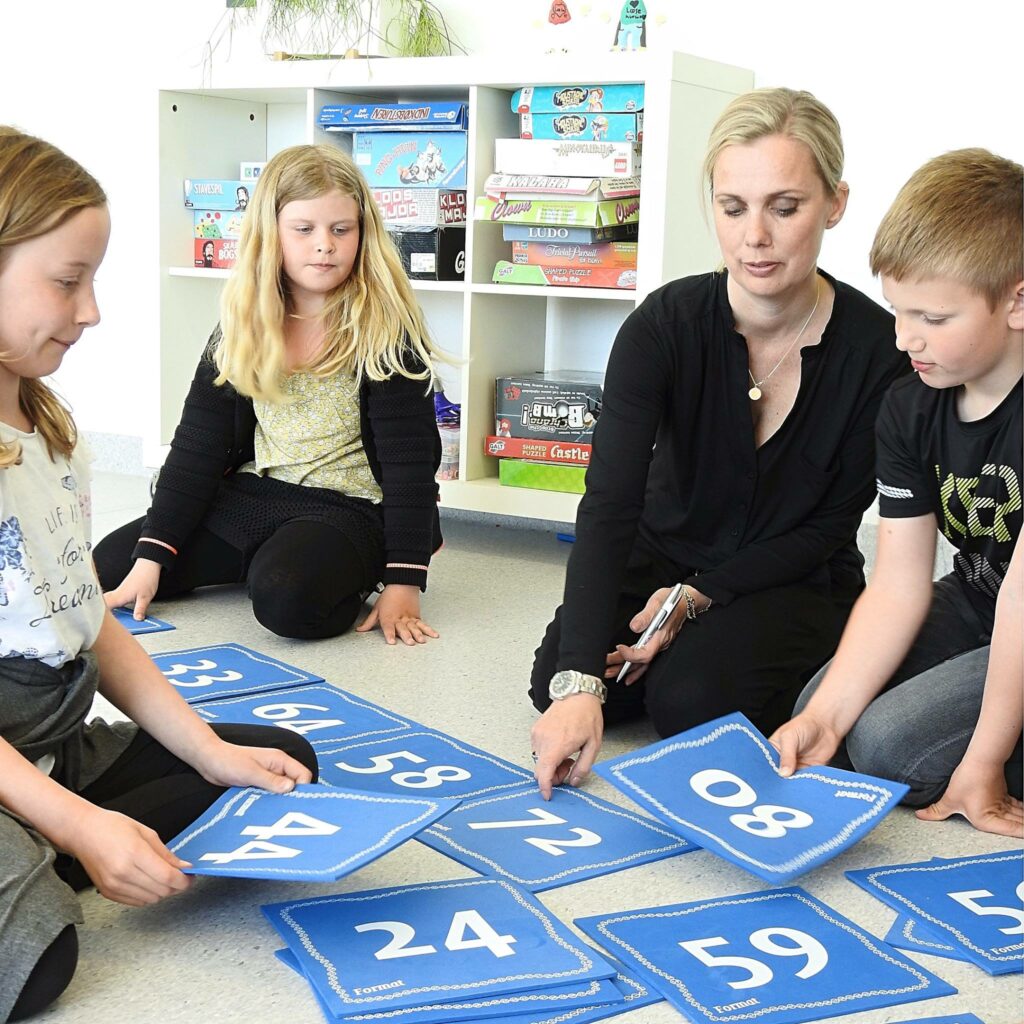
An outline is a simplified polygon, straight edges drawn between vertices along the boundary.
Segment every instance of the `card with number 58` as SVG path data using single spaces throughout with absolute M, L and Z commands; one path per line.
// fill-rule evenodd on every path
M 789 778 L 779 775 L 779 754 L 742 714 L 735 713 L 594 767 L 596 771 L 687 839 L 771 882 L 787 881 L 827 861 L 862 838 L 883 819 L 908 790 L 907 786 L 865 775 L 825 767 L 802 769 Z

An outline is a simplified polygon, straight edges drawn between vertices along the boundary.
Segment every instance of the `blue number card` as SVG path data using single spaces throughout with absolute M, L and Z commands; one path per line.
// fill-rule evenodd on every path
M 929 934 L 961 951 L 971 961 L 994 975 L 1024 971 L 1024 851 L 1013 851 L 874 868 L 846 872 L 846 876 L 901 913 L 910 915 L 926 927 Z
M 334 1016 L 530 990 L 614 977 L 615 968 L 588 947 L 529 894 L 500 879 L 484 878 L 438 882 L 334 895 L 264 906 L 263 910 L 297 958 Z
M 420 841 L 482 874 L 503 877 L 533 892 L 541 891 L 696 849 L 693 845 L 655 822 L 574 789 L 555 788 L 550 801 L 543 801 L 534 783 L 523 789 L 464 802 L 458 809 L 419 835 Z
M 861 839 L 882 820 L 908 790 L 907 786 L 868 776 L 825 767 L 802 769 L 787 779 L 778 774 L 779 754 L 742 714 L 733 714 L 594 767 L 596 771 L 684 837 L 771 882 L 786 881 L 827 861 Z
M 417 1024 L 448 1024 L 485 1019 L 491 1024 L 512 1021 L 517 1024 L 580 1024 L 661 1000 L 640 982 L 621 973 L 610 979 L 597 979 L 572 986 L 566 985 L 544 989 L 436 1003 L 339 1018 L 332 1014 L 324 998 L 303 971 L 297 958 L 288 947 L 274 952 L 277 958 L 307 981 L 322 1011 L 328 1019 L 354 1021 L 380 1019 Z
M 894 1023 L 896 1024 L 985 1024 L 982 1020 L 972 1013 L 962 1013 L 935 1017 L 919 1018 Z
M 257 788 L 230 789 L 195 822 L 168 844 L 170 850 L 193 865 L 184 873 L 301 881 L 333 881 L 350 873 L 397 847 L 456 806 L 457 801 L 416 797 L 392 797 L 311 785 L 300 785 L 287 794 L 274 794 Z
M 431 730 L 417 730 L 372 740 L 317 750 L 322 782 L 332 785 L 395 794 L 421 793 L 462 799 L 521 787 L 533 778 L 532 773 L 488 753 Z
M 942 939 L 933 935 L 915 918 L 908 915 L 898 915 L 885 936 L 885 941 L 899 948 L 945 958 L 970 962 L 965 953 Z
M 575 923 L 657 989 L 690 1021 L 725 1024 L 755 1020 L 760 1024 L 791 1024 L 956 993 L 956 990 L 797 887 L 577 919 Z
M 316 748 L 377 735 L 391 734 L 412 728 L 412 723 L 384 709 L 328 684 L 322 683 L 290 689 L 226 699 L 196 705 L 196 713 L 209 723 L 233 723 L 275 726 L 302 735 Z
M 135 620 L 130 609 L 117 607 L 111 610 L 113 617 L 133 635 L 173 630 L 177 628 L 168 622 L 149 616 L 141 620 Z
M 167 678 L 189 703 L 199 703 L 218 698 L 235 696 L 292 687 L 305 683 L 323 681 L 321 677 L 308 673 L 238 644 L 228 643 L 153 655 L 153 660 Z

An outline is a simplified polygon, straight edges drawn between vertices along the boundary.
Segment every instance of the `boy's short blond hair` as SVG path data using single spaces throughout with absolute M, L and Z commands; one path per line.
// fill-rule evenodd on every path
M 900 191 L 877 230 L 869 258 L 872 274 L 889 276 L 895 280 L 950 277 L 966 285 L 986 299 L 992 312 L 1009 290 L 1024 278 L 1024 167 L 979 147 L 948 152 L 927 162 L 913 174 Z

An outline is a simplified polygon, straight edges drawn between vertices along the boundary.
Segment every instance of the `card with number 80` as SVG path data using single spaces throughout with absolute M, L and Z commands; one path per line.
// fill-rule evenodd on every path
M 778 774 L 778 753 L 742 714 L 735 713 L 595 767 L 597 772 L 684 837 L 771 882 L 786 881 L 834 857 L 868 833 L 894 807 L 909 787 L 882 779 L 826 767 L 800 770 L 787 779 Z

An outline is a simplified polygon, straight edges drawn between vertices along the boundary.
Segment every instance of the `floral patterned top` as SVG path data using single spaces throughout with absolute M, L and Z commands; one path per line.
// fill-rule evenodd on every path
M 302 372 L 289 375 L 281 387 L 287 400 L 280 403 L 254 401 L 257 423 L 254 440 L 255 459 L 240 467 L 238 471 L 265 475 L 294 484 L 326 488 L 354 497 L 364 498 L 378 504 L 383 494 L 373 475 L 364 450 L 361 432 L 359 395 L 354 375 L 337 373 L 327 377 Z

